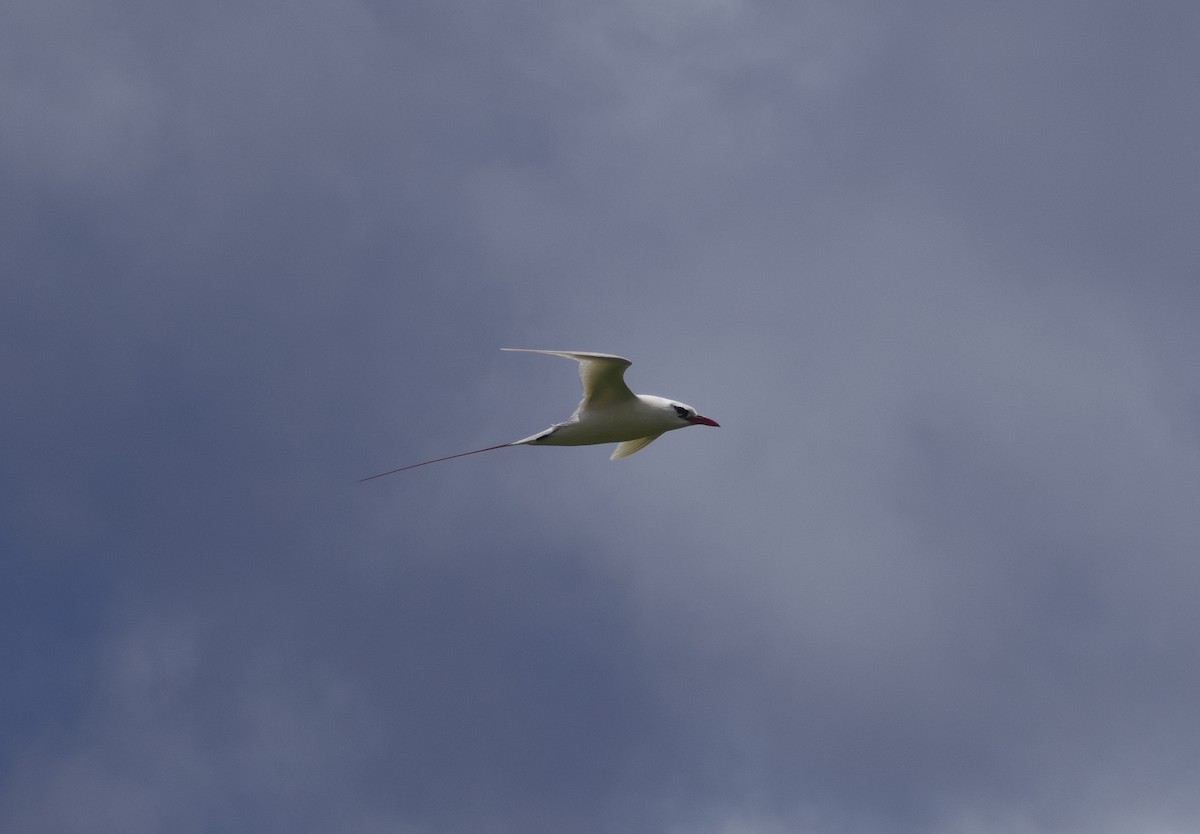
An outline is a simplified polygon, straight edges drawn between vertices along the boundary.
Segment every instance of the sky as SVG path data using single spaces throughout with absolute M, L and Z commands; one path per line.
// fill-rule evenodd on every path
M 1193 2 L 627 0 L 575 2 L 0 0 L 0 431 L 0 831 L 28 834 L 317 834 L 1183 834 L 1200 820 L 1200 151 L 1200 7 Z M 722 426 L 671 433 L 632 458 L 610 463 L 608 447 L 505 449 L 357 484 L 373 472 L 524 437 L 568 416 L 579 398 L 578 376 L 566 361 L 500 347 L 603 351 L 631 357 L 631 388 L 688 402 Z

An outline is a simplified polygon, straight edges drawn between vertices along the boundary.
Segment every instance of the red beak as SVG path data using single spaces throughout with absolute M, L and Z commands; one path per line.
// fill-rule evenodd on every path
M 720 427 L 717 422 L 709 418 L 698 415 L 688 419 L 688 422 L 694 425 L 702 425 L 714 427 Z

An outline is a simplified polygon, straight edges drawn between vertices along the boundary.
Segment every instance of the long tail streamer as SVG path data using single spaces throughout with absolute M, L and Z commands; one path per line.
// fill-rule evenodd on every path
M 417 463 L 362 478 L 357 481 L 360 483 L 372 480 L 411 469 L 439 462 L 503 448 L 519 444 L 510 443 L 506 443 L 480 449 L 438 458 Z

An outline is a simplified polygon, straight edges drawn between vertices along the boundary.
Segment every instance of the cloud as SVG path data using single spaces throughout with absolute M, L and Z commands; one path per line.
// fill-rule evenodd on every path
M 661 3 L 550 9 L 532 4 L 376 4 L 85 10 L 68 2 L 22 9 L 5 32 L 0 207 L 11 277 L 0 292 L 0 371 L 11 393 L 0 407 L 3 660 L 12 682 L 0 702 L 0 826 L 6 830 L 534 832 L 1180 832 L 1195 815 L 1195 559 L 1196 432 L 1193 151 L 1186 100 L 1188 7 L 1166 4 L 1132 21 L 1119 9 L 1016 7 L 1002 13 L 919 4 L 903 16 L 871 4 Z M 570 414 L 579 386 L 566 363 L 499 353 L 499 346 L 607 350 L 631 356 L 634 390 L 680 397 L 723 423 L 720 431 L 680 432 L 617 464 L 601 449 L 506 449 L 360 486 L 362 474 L 524 436 Z

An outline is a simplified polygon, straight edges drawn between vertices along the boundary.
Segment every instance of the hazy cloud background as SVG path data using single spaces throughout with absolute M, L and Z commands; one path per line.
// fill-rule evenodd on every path
M 203 3 L 0 2 L 0 383 L 0 623 L 0 830 L 16 832 L 583 832 L 1049 834 L 1193 831 L 1200 814 L 1200 511 L 1200 12 L 1194 3 L 700 2 Z M 555 358 L 499 353 L 502 346 L 603 350 L 631 356 L 633 389 L 681 398 L 724 426 L 678 433 L 617 464 L 602 449 L 506 450 L 360 485 L 354 479 L 392 466 L 521 437 L 569 414 L 579 394 L 572 366 Z

